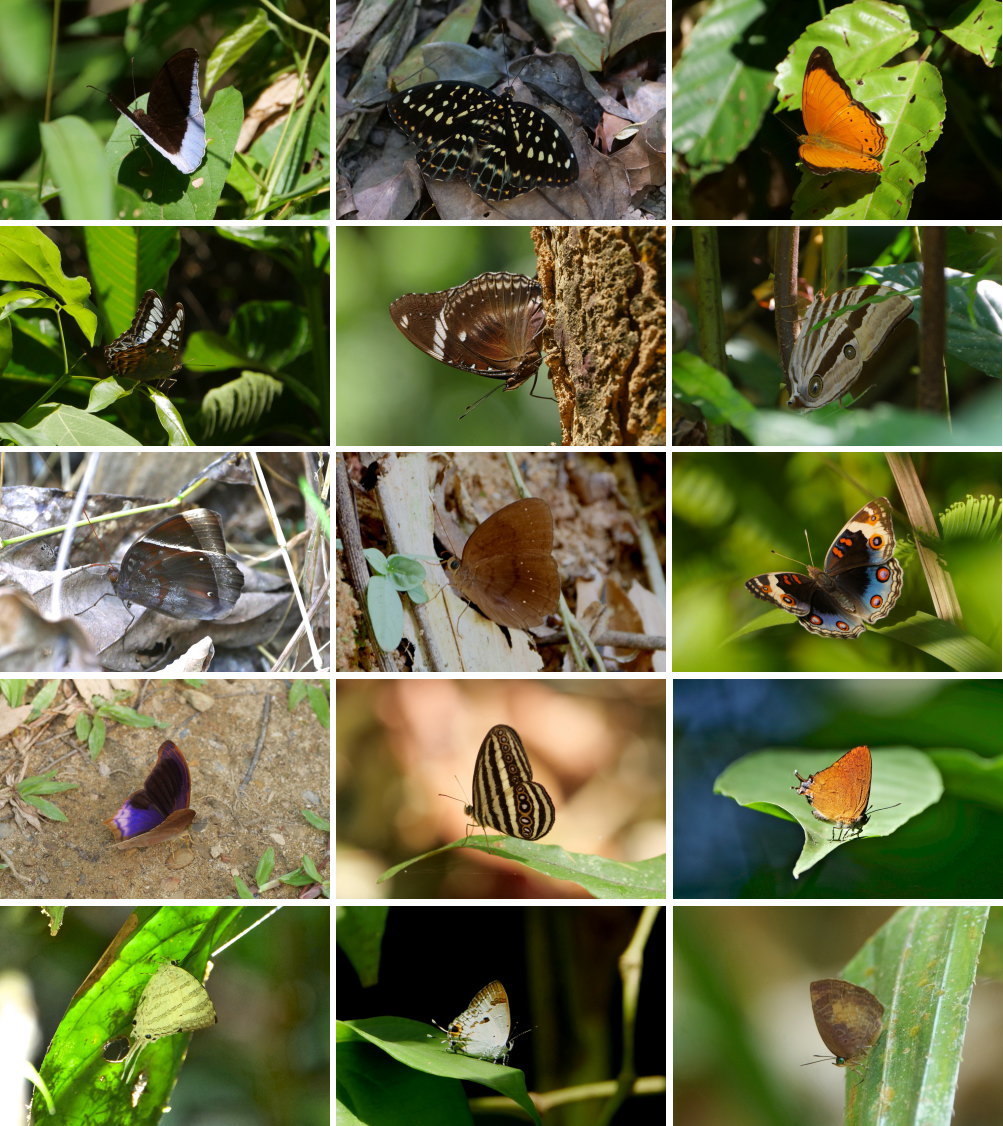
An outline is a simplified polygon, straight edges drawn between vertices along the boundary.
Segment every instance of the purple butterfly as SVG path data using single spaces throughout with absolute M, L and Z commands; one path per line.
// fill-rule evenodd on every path
M 186 830 L 196 817 L 195 811 L 189 807 L 191 783 L 188 765 L 183 755 L 173 742 L 165 741 L 159 749 L 157 760 L 141 788 L 130 795 L 112 819 L 104 821 L 116 838 L 118 849 L 145 847 L 173 838 Z

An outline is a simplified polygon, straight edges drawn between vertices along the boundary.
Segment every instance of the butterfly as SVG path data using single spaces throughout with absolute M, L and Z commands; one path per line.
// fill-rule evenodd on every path
M 148 1044 L 161 1038 L 183 1032 L 190 1032 L 209 1027 L 217 1022 L 216 1012 L 208 993 L 201 981 L 175 962 L 161 964 L 146 985 L 140 997 L 132 1024 L 129 1050 L 120 1062 L 123 1066 L 122 1081 L 129 1082 L 137 1063 L 137 1057 Z
M 511 1045 L 509 1038 L 510 1026 L 510 1012 L 507 994 L 501 982 L 496 980 L 484 987 L 474 996 L 466 1010 L 454 1019 L 445 1030 L 448 1038 L 445 1042 L 450 1050 L 494 1062 L 506 1062 Z
M 889 501 L 883 497 L 868 503 L 850 519 L 830 547 L 823 568 L 808 566 L 808 575 L 797 573 L 767 573 L 752 578 L 744 584 L 752 594 L 796 616 L 806 631 L 826 637 L 854 638 L 864 631 L 865 625 L 881 619 L 891 611 L 900 593 L 902 582 L 902 568 L 893 557 L 895 545 Z
M 532 768 L 518 732 L 506 725 L 495 725 L 488 733 L 482 742 L 476 761 L 473 782 L 473 801 L 464 811 L 479 824 L 507 835 L 529 841 L 535 840 L 547 834 L 553 826 L 555 817 L 553 801 L 542 784 L 533 780 Z
M 545 317 L 541 301 L 541 286 L 537 280 L 521 275 L 504 272 L 493 272 L 480 275 L 460 285 L 444 291 L 404 294 L 389 306 L 390 315 L 397 327 L 413 345 L 442 363 L 490 378 L 506 380 L 505 390 L 514 389 L 536 374 L 541 362 L 541 338 Z
M 844 171 L 866 174 L 880 174 L 884 168 L 878 159 L 886 147 L 886 135 L 877 117 L 868 109 L 853 98 L 848 87 L 836 70 L 830 53 L 824 47 L 816 47 L 810 56 L 803 79 L 801 109 L 806 133 L 798 137 L 800 142 L 799 155 L 808 170 L 819 176 Z
M 459 559 L 450 554 L 444 561 L 451 585 L 486 617 L 500 625 L 527 630 L 543 624 L 548 616 L 557 610 L 561 589 L 560 577 L 553 555 L 553 518 L 549 506 L 541 498 L 525 498 L 505 506 L 491 515 L 476 528 L 464 545 Z
M 181 348 L 185 317 L 183 304 L 178 302 L 168 309 L 154 289 L 145 292 L 133 321 L 128 330 L 98 352 L 106 365 L 114 374 L 139 380 L 166 380 L 182 367 Z
M 152 81 L 146 109 L 131 109 L 112 94 L 107 95 L 114 107 L 131 121 L 153 147 L 182 173 L 192 174 L 203 161 L 206 149 L 205 126 L 199 91 L 199 59 L 197 50 L 186 48 L 176 53 L 165 63 Z
M 196 818 L 196 812 L 190 808 L 191 779 L 187 762 L 177 745 L 168 740 L 160 746 L 157 759 L 142 787 L 129 796 L 115 815 L 104 822 L 115 836 L 118 849 L 146 847 L 172 838 L 184 832 Z
M 898 324 L 910 314 L 913 306 L 909 299 L 884 286 L 868 285 L 848 288 L 824 299 L 816 300 L 809 305 L 790 358 L 787 374 L 790 407 L 814 410 L 836 400 L 853 385 L 863 370 L 864 364 L 880 351 Z M 866 304 L 817 327 L 822 322 L 848 307 L 879 295 L 887 295 L 887 299 Z
M 824 979 L 810 983 L 810 994 L 816 1026 L 825 1045 L 832 1052 L 834 1065 L 840 1067 L 850 1065 L 851 1069 L 860 1063 L 879 1037 L 883 1022 L 884 1007 L 871 992 L 850 982 L 837 979 Z

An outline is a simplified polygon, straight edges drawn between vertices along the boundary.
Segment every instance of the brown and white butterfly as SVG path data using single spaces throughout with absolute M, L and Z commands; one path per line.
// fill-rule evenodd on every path
M 816 409 L 836 400 L 854 384 L 869 361 L 882 349 L 896 328 L 912 311 L 912 303 L 908 298 L 885 286 L 868 285 L 848 288 L 829 297 L 812 302 L 808 307 L 790 358 L 787 374 L 790 407 L 808 410 Z M 859 306 L 844 314 L 836 315 L 851 306 Z

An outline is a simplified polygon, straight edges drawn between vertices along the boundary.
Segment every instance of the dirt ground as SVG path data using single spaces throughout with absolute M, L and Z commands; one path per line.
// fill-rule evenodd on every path
M 305 699 L 290 713 L 287 702 L 292 680 L 212 680 L 195 687 L 178 680 L 64 680 L 52 705 L 30 721 L 30 702 L 42 683 L 33 683 L 28 708 L 14 709 L 0 698 L 0 793 L 19 779 L 27 756 L 27 777 L 56 770 L 56 782 L 75 782 L 79 788 L 49 797 L 67 817 L 66 823 L 42 819 L 40 831 L 16 821 L 8 802 L 0 811 L 0 860 L 10 866 L 0 872 L 0 896 L 6 899 L 236 899 L 235 874 L 253 890 L 257 859 L 270 846 L 275 850 L 274 876 L 295 870 L 306 854 L 326 879 L 329 874 L 329 834 L 310 827 L 300 812 L 303 808 L 330 819 L 330 730 L 319 722 Z M 143 785 L 165 738 L 180 747 L 191 769 L 191 806 L 197 814 L 188 834 L 150 847 L 119 850 L 104 820 L 113 816 L 128 796 Z M 131 693 L 122 703 L 165 725 L 138 729 L 109 720 L 106 744 L 95 760 L 75 733 L 75 723 L 96 692 L 110 700 L 116 688 Z M 262 894 L 265 899 L 297 898 L 303 889 L 282 884 Z

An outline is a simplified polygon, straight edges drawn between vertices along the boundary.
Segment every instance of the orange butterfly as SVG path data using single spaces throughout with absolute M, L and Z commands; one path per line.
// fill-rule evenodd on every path
M 876 159 L 886 147 L 886 134 L 875 115 L 852 97 L 847 85 L 836 71 L 830 53 L 824 47 L 816 47 L 810 56 L 804 75 L 801 106 L 806 135 L 799 135 L 799 156 L 809 170 L 818 175 L 844 171 L 867 174 L 881 174 L 883 165 Z

